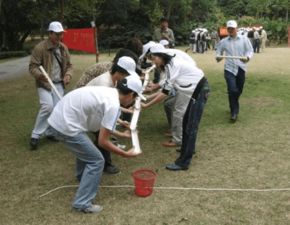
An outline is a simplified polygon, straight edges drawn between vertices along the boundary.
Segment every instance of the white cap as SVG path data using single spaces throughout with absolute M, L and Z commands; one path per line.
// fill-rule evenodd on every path
M 166 50 L 164 46 L 162 44 L 158 43 L 154 44 L 151 48 L 150 46 L 150 52 L 153 53 L 165 53 L 166 55 Z
M 125 86 L 129 89 L 138 94 L 138 95 L 142 100 L 146 100 L 146 98 L 142 95 L 143 87 L 142 88 L 142 83 L 139 76 L 137 76 L 131 75 L 124 78 L 125 80 L 126 78 L 127 82 L 122 84 Z
M 151 47 L 156 44 L 154 41 L 150 41 L 144 45 L 143 46 L 143 50 L 142 55 L 138 58 L 140 59 L 144 58 L 144 57 L 148 52 L 148 51 L 150 48 Z
M 227 28 L 237 28 L 237 22 L 234 20 L 229 20 L 227 23 Z
M 159 44 L 161 44 L 161 45 L 165 46 L 169 45 L 169 41 L 164 39 L 163 39 L 161 40 L 160 40 Z
M 63 27 L 61 23 L 57 21 L 53 21 L 55 22 L 51 22 L 49 25 L 48 31 L 51 31 L 57 33 L 64 32 L 64 31 Z
M 171 52 L 169 52 L 170 50 L 164 47 L 162 44 L 156 43 L 155 45 L 150 48 L 150 52 L 154 54 L 155 53 L 162 53 L 170 56 L 174 56 L 175 54 Z
M 139 78 L 138 74 L 136 72 L 136 64 L 134 60 L 130 57 L 126 56 L 123 56 L 118 59 L 117 65 L 124 69 L 125 70 L 131 75 L 137 76 Z

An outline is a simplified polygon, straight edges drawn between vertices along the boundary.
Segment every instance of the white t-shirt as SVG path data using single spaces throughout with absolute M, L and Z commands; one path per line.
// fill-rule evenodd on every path
M 166 82 L 170 88 L 171 85 L 176 91 L 180 91 L 189 93 L 193 93 L 196 87 L 199 82 L 204 76 L 204 75 L 203 71 L 193 64 L 186 61 L 177 57 L 173 57 L 170 63 L 165 66 L 166 80 Z
M 117 89 L 108 87 L 95 87 L 91 86 L 89 87 L 85 86 L 85 87 L 80 88 L 73 91 L 64 96 L 57 104 L 54 109 L 52 113 L 48 119 L 48 123 L 55 129 L 60 132 L 68 136 L 74 136 L 82 132 L 86 132 L 90 131 L 94 132 L 98 131 L 102 127 L 103 127 L 112 131 L 115 129 L 117 119 L 119 118 L 120 112 L 120 106 L 119 97 Z
M 196 63 L 192 57 L 190 56 L 185 52 L 181 50 L 177 49 L 166 49 L 167 52 L 173 54 L 175 54 L 177 58 L 180 58 L 191 63 L 193 63 L 194 66 L 196 66 Z
M 114 85 L 112 80 L 112 76 L 109 71 L 107 72 L 106 72 L 91 80 L 86 86 L 99 86 L 114 87 Z

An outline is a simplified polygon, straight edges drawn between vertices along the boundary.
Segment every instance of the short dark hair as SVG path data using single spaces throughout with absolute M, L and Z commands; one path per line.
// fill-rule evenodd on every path
M 119 81 L 118 82 L 116 87 L 119 92 L 124 95 L 129 95 L 127 94 L 133 93 L 133 96 L 136 97 L 139 95 L 133 91 L 132 90 L 128 88 L 127 83 L 127 79 L 125 78 Z
M 117 63 L 117 62 L 119 59 L 120 58 L 124 56 L 127 56 L 133 59 L 137 65 L 139 58 L 138 60 L 138 56 L 131 50 L 129 49 L 123 48 L 119 50 L 116 54 L 113 60 L 113 63 Z
M 132 37 L 134 38 L 129 39 L 125 47 L 125 48 L 130 50 L 135 53 L 138 57 L 142 55 L 143 51 L 143 45 L 140 39 L 136 37 Z
M 164 17 L 163 16 L 160 20 L 160 23 L 164 22 L 168 22 L 168 19 Z

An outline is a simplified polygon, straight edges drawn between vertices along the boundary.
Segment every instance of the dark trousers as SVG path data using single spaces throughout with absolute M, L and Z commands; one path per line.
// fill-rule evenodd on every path
M 156 68 L 154 71 L 154 77 L 153 82 L 154 84 L 159 83 L 160 79 L 160 75 L 161 73 L 160 69 Z
M 197 99 L 195 100 L 191 98 L 186 110 L 185 114 L 183 118 L 183 122 L 182 129 L 183 131 L 182 136 L 183 134 L 182 139 L 181 152 L 179 157 L 175 162 L 176 165 L 187 168 L 190 164 L 192 157 L 195 153 L 195 145 L 197 137 L 198 128 L 209 93 L 209 89 L 208 82 L 206 81 L 203 86 L 203 87 L 198 95 Z
M 99 131 L 95 133 L 95 138 L 96 138 L 94 143 L 100 151 L 105 161 L 104 166 L 104 168 L 108 166 L 112 165 L 111 153 L 98 145 L 98 143 Z
M 226 70 L 225 70 L 224 74 L 227 85 L 228 95 L 230 111 L 232 116 L 239 113 L 239 98 L 243 91 L 243 89 L 245 81 L 245 71 L 240 68 L 239 67 L 238 73 L 236 76 L 232 73 Z
M 260 40 L 258 39 L 254 39 L 253 45 L 253 49 L 255 53 L 259 53 L 260 51 Z

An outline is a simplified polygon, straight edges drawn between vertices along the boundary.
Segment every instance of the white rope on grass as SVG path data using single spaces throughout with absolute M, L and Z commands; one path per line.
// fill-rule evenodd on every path
M 158 187 L 153 187 L 153 189 L 160 190 L 185 190 L 204 191 L 220 191 L 227 192 L 225 191 L 238 192 L 279 192 L 290 191 L 290 188 L 279 188 L 259 189 L 251 189 L 231 188 L 207 188 L 199 187 L 201 188 L 195 187 L 187 187 L 189 188 L 183 187 L 164 187 L 156 186 Z M 61 186 L 53 189 L 39 196 L 39 198 L 45 197 L 46 196 L 51 193 L 61 189 L 74 187 L 78 187 L 78 185 L 64 185 L 66 186 Z M 135 188 L 135 186 L 131 185 L 113 185 L 111 186 L 107 185 L 98 186 L 101 188 Z

